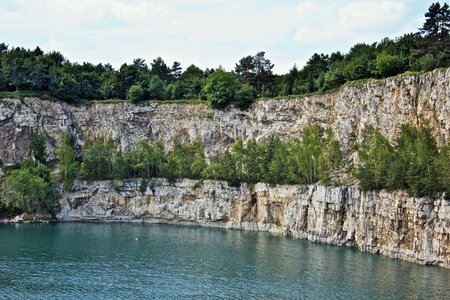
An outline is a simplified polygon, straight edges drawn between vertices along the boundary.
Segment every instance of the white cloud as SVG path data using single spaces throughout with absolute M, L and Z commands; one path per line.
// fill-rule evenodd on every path
M 350 3 L 339 10 L 339 28 L 345 30 L 352 32 L 356 31 L 358 32 L 370 30 L 371 31 L 378 31 L 382 28 L 388 29 L 400 23 L 400 22 L 404 16 L 406 9 L 405 4 L 400 2 L 380 1 L 361 1 Z
M 288 1 L 226 0 L 167 0 L 163 1 L 133 0 L 20 0 L 4 2 L 0 0 L 0 18 L 2 22 L 0 33 L 4 42 L 11 45 L 33 48 L 38 45 L 45 51 L 59 51 L 72 61 L 108 62 L 117 67 L 138 57 L 144 58 L 148 62 L 160 55 L 169 65 L 176 59 L 185 67 L 192 63 L 204 68 L 222 65 L 229 71 L 239 59 L 247 55 L 253 55 L 262 50 L 274 64 L 277 72 L 286 72 L 297 62 L 299 67 L 316 52 L 348 51 L 352 45 L 358 42 L 375 42 L 386 36 L 396 36 L 416 30 L 421 24 L 417 24 L 428 6 L 420 0 L 320 1 L 292 0 Z M 416 6 L 420 7 L 419 11 L 413 11 Z
M 160 19 L 170 15 L 170 10 L 163 6 L 159 6 L 154 4 L 150 2 L 142 2 L 137 5 L 128 4 L 121 2 L 114 2 L 111 8 L 111 12 L 118 18 L 132 22 L 135 21 L 144 21 L 149 19 L 147 18 L 156 17 Z
M 59 48 L 64 47 L 68 45 L 67 41 L 64 41 L 53 38 L 51 38 L 49 42 L 50 45 L 55 48 Z
M 299 43 L 316 44 L 322 44 L 329 43 L 337 45 L 351 42 L 364 41 L 381 38 L 384 31 L 384 36 L 388 36 L 397 31 L 404 19 L 406 12 L 405 4 L 401 2 L 379 1 L 358 1 L 349 3 L 336 11 L 336 6 L 332 5 L 327 7 L 318 8 L 313 6 L 309 6 L 309 14 L 327 16 L 320 22 L 315 22 L 312 27 L 310 22 L 299 24 L 294 36 L 294 40 Z M 299 10 L 304 8 L 297 8 Z

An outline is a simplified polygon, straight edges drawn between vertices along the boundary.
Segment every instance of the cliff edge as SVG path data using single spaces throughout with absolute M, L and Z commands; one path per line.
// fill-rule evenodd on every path
M 134 104 L 127 102 L 104 103 L 76 106 L 61 102 L 41 100 L 33 98 L 0 100 L 0 156 L 5 164 L 10 164 L 28 155 L 32 132 L 36 130 L 43 132 L 47 139 L 47 150 L 53 154 L 57 146 L 57 139 L 60 132 L 67 131 L 75 138 L 79 152 L 86 139 L 94 139 L 100 136 L 111 136 L 123 149 L 142 139 L 151 143 L 161 140 L 170 147 L 175 135 L 186 141 L 200 139 L 209 156 L 226 149 L 240 136 L 245 142 L 253 137 L 257 140 L 277 133 L 283 141 L 298 135 L 299 131 L 310 124 L 318 124 L 325 128 L 332 128 L 336 138 L 340 140 L 344 151 L 350 146 L 350 133 L 359 133 L 366 125 L 372 125 L 392 142 L 399 133 L 401 124 L 419 125 L 427 121 L 433 130 L 439 146 L 450 141 L 450 68 L 419 75 L 403 75 L 380 80 L 367 80 L 346 85 L 337 92 L 285 100 L 271 99 L 259 101 L 253 104 L 249 110 L 243 111 L 230 106 L 223 110 L 214 110 L 205 104 L 197 103 L 162 103 Z

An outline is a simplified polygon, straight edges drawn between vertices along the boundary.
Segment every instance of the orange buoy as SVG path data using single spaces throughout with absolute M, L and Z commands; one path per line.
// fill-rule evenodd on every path
M 138 238 L 135 238 L 136 243 L 138 240 Z

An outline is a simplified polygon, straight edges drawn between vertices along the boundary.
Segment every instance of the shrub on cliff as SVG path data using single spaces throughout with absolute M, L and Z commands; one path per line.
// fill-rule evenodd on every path
M 209 75 L 206 81 L 206 85 L 204 86 L 203 91 L 208 101 L 213 108 L 222 108 L 235 100 L 236 92 L 238 85 L 237 79 L 235 74 L 231 72 L 227 72 L 221 69 L 216 70 L 216 71 Z
M 141 85 L 134 85 L 132 86 L 131 86 L 128 92 L 128 99 L 129 99 L 134 103 L 136 103 L 143 100 L 144 92 L 144 91 Z

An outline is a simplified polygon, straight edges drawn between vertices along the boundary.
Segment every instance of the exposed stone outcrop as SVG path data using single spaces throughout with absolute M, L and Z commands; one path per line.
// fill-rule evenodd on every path
M 147 184 L 144 193 L 139 192 L 140 179 L 126 181 L 119 187 L 114 188 L 112 181 L 76 182 L 71 192 L 61 198 L 61 209 L 57 215 L 59 219 L 69 221 L 127 221 L 189 224 L 237 229 L 266 231 L 333 245 L 358 247 L 361 251 L 381 254 L 418 263 L 438 265 L 450 268 L 449 228 L 450 224 L 450 201 L 442 199 L 432 200 L 425 198 L 410 197 L 405 192 L 360 192 L 357 188 L 327 187 L 315 185 L 305 186 L 277 186 L 273 187 L 260 183 L 251 188 L 244 184 L 238 187 L 228 186 L 227 182 L 206 181 L 195 189 L 196 180 L 180 180 L 171 185 L 164 179 L 158 179 Z
M 58 134 L 67 130 L 75 139 L 79 155 L 85 140 L 110 135 L 122 149 L 134 145 L 141 139 L 151 143 L 160 139 L 170 147 L 175 135 L 186 141 L 200 139 L 208 156 L 226 149 L 240 136 L 244 142 L 252 138 L 260 139 L 277 133 L 283 141 L 297 136 L 299 131 L 313 123 L 332 129 L 345 150 L 349 148 L 351 132 L 358 133 L 366 126 L 372 125 L 392 142 L 398 134 L 402 123 L 419 125 L 428 120 L 440 145 L 450 142 L 450 68 L 419 75 L 403 75 L 382 80 L 369 80 L 346 85 L 336 92 L 293 99 L 257 101 L 248 111 L 241 111 L 233 107 L 215 111 L 205 104 L 193 103 L 153 103 L 136 105 L 128 102 L 104 103 L 76 106 L 61 102 L 35 99 L 0 99 L 0 158 L 4 164 L 11 164 L 28 156 L 32 132 L 38 130 L 45 133 L 50 160 L 57 146 Z M 58 217 L 63 220 L 106 220 L 187 223 L 250 230 L 263 230 L 329 244 L 355 246 L 362 250 L 427 264 L 435 264 L 450 267 L 449 239 L 450 203 L 443 199 L 434 200 L 410 197 L 403 192 L 389 193 L 383 191 L 362 193 L 356 188 L 334 188 L 319 186 L 283 186 L 271 187 L 260 183 L 250 189 L 245 185 L 233 188 L 222 182 L 206 182 L 197 189 L 192 190 L 195 181 L 183 180 L 171 185 L 163 180 L 149 183 L 144 193 L 140 192 L 140 180 L 128 180 L 121 185 L 106 181 L 97 181 L 90 184 L 77 181 L 71 193 L 63 194 Z
M 161 140 L 170 146 L 175 135 L 184 140 L 200 139 L 208 155 L 224 150 L 239 137 L 243 137 L 244 142 L 251 138 L 260 139 L 277 133 L 284 140 L 291 138 L 307 125 L 318 124 L 334 130 L 336 136 L 342 143 L 344 151 L 349 145 L 349 138 L 351 131 L 357 133 L 368 124 L 372 125 L 392 142 L 399 133 L 401 124 L 406 123 L 417 125 L 428 120 L 435 133 L 439 146 L 450 141 L 450 68 L 419 75 L 405 75 L 379 80 L 370 80 L 347 85 L 336 92 L 322 95 L 315 95 L 302 98 L 278 100 L 272 99 L 255 102 L 247 112 L 231 107 L 221 110 L 214 110 L 205 104 L 193 103 L 155 103 L 136 105 L 128 102 L 108 103 L 99 103 L 88 105 L 73 106 L 66 103 L 28 98 L 22 100 L 14 99 L 0 99 L 0 157 L 6 165 L 27 156 L 29 150 L 30 136 L 34 130 L 40 130 L 46 135 L 49 153 L 53 154 L 56 147 L 58 135 L 62 131 L 67 131 L 75 137 L 79 151 L 85 139 L 93 139 L 100 136 L 110 136 L 123 148 L 134 144 L 141 139 L 151 142 Z

